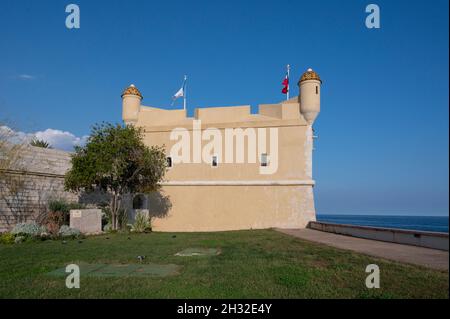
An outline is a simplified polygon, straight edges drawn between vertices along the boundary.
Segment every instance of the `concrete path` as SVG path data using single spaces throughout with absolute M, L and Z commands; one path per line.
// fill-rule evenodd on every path
M 449 255 L 448 251 L 444 251 L 414 246 L 391 243 L 365 239 L 341 235 L 309 229 L 277 229 L 277 231 L 303 239 L 332 246 L 338 248 L 353 251 L 364 254 L 405 263 L 413 264 L 431 268 L 448 271 L 449 267 Z

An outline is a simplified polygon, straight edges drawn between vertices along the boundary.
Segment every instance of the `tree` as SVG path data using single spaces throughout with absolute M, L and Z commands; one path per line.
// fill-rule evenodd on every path
M 147 147 L 143 142 L 143 129 L 129 125 L 123 126 L 118 124 L 101 123 L 94 126 L 85 146 L 75 148 L 75 152 L 72 158 L 72 167 L 65 176 L 65 186 L 67 190 L 77 192 L 81 191 L 90 192 L 100 189 L 110 195 L 110 207 L 112 229 L 118 229 L 118 216 L 124 194 L 135 193 L 147 193 L 158 190 L 166 170 L 166 159 L 164 148 L 157 146 Z
M 30 145 L 36 147 L 47 148 L 51 149 L 52 147 L 49 143 L 44 140 L 40 140 L 36 138 L 33 138 L 30 143 Z

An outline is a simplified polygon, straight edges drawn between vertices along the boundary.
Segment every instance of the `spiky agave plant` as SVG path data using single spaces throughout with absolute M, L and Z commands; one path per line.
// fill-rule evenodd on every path
M 52 147 L 49 143 L 44 140 L 42 140 L 34 138 L 30 143 L 30 145 L 36 147 L 47 148 L 51 149 Z
M 135 222 L 132 227 L 132 231 L 138 233 L 142 233 L 148 230 L 151 226 L 150 221 L 148 215 L 143 212 L 138 211 L 135 216 Z

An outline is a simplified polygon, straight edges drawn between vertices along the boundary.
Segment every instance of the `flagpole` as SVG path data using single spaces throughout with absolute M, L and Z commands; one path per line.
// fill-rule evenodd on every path
M 290 91 L 289 87 L 290 83 L 289 84 L 290 80 L 290 66 L 288 63 L 287 67 L 287 71 L 288 83 L 288 88 L 286 96 L 286 100 L 289 100 L 289 91 Z
M 186 97 L 187 89 L 186 91 L 187 85 L 187 77 L 185 74 L 184 78 L 184 82 L 183 97 L 183 107 L 186 112 L 187 102 Z

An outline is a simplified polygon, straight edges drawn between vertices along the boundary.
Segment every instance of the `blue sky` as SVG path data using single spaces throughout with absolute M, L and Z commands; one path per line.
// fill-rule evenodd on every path
M 144 105 L 170 106 L 170 97 L 179 89 L 184 73 L 189 75 L 189 113 L 196 107 L 251 104 L 255 112 L 257 104 L 278 102 L 283 99 L 280 91 L 286 63 L 292 64 L 291 82 L 295 82 L 307 67 L 313 67 L 323 78 L 322 111 L 315 124 L 318 139 L 315 146 L 314 165 L 317 212 L 325 213 L 448 215 L 449 154 L 448 141 L 449 82 L 448 1 L 351 1 L 288 1 L 131 1 L 71 1 L 81 8 L 81 29 L 72 31 L 65 27 L 65 7 L 70 1 L 19 1 L 3 0 L 0 15 L 0 119 L 7 119 L 18 131 L 33 132 L 49 129 L 67 131 L 78 137 L 88 134 L 92 123 L 103 121 L 121 121 L 121 90 L 134 82 L 144 94 Z M 381 7 L 381 29 L 366 29 L 365 24 L 365 6 L 374 2 Z M 292 94 L 299 92 L 294 85 Z

